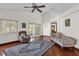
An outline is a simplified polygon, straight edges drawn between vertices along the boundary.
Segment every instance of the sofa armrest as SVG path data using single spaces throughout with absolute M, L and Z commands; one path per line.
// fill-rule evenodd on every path
M 64 45 L 74 45 L 72 46 L 76 45 L 76 39 L 75 39 L 71 37 L 65 37 L 63 41 Z
M 68 37 L 70 41 L 71 42 L 75 44 L 76 44 L 76 39 L 72 37 Z

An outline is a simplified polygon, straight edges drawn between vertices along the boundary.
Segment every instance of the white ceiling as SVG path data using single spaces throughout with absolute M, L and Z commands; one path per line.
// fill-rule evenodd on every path
M 64 12 L 70 8 L 76 5 L 79 5 L 76 3 L 37 3 L 37 5 L 45 5 L 45 8 L 40 8 L 43 12 L 50 11 L 50 10 L 59 14 L 63 13 Z M 2 9 L 7 10 L 20 11 L 22 11 L 31 12 L 32 8 L 24 8 L 24 6 L 32 6 L 32 4 L 30 3 L 0 3 L 0 11 L 1 9 L 4 10 Z

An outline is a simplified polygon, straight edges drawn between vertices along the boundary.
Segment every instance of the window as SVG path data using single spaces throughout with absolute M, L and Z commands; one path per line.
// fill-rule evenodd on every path
M 0 25 L 1 25 L 0 28 L 0 32 L 3 33 L 16 32 L 17 31 L 17 27 L 18 23 L 17 21 L 9 20 L 1 20 Z
M 36 24 L 34 25 L 35 29 L 35 35 L 40 35 L 41 31 L 41 26 L 38 24 Z
M 29 34 L 32 35 L 40 35 L 41 31 L 41 25 L 39 24 L 34 24 L 30 23 L 29 26 Z
M 29 24 L 29 34 L 32 35 L 33 35 L 33 24 Z

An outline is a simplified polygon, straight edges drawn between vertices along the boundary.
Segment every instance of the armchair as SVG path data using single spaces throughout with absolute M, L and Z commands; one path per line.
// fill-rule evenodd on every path
M 29 34 L 28 36 L 26 31 L 20 31 L 19 34 L 19 41 L 25 43 L 30 41 L 30 36 Z

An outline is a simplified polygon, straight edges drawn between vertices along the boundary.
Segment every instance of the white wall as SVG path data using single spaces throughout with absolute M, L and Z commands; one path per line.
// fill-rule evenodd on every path
M 51 16 L 48 20 L 50 21 L 48 21 L 44 23 L 43 22 L 43 26 L 44 30 L 43 28 L 43 34 L 46 35 L 50 35 L 51 26 L 50 28 L 51 24 L 50 26 L 51 22 L 56 21 L 57 23 L 57 31 L 60 32 L 61 32 L 66 35 L 69 36 L 76 38 L 77 42 L 76 47 L 79 48 L 79 6 L 74 6 L 76 7 L 73 7 L 68 10 L 61 15 L 59 16 L 54 19 L 53 20 L 53 16 Z M 63 20 L 70 18 L 71 22 L 70 20 L 70 27 L 65 27 L 65 21 Z M 50 20 L 51 17 L 52 20 Z M 44 19 L 43 17 L 42 19 Z M 44 15 L 44 17 L 45 17 L 45 16 Z
M 50 36 L 51 32 L 51 23 L 49 22 L 47 22 L 43 24 L 43 35 Z
M 50 23 L 51 13 L 49 11 L 47 12 L 42 13 L 42 17 L 43 29 L 43 35 L 45 35 L 49 36 L 50 34 Z
M 14 41 L 18 40 L 18 34 L 19 33 L 16 32 L 12 33 L 0 34 L 0 44 L 4 44 L 5 43 Z
M 23 12 L 19 11 L 18 11 L 4 10 L 0 10 L 0 18 L 6 19 L 7 21 L 7 19 L 12 20 L 17 20 L 18 22 L 18 31 L 25 30 L 29 31 L 27 30 L 28 28 L 28 23 L 34 23 L 41 24 L 41 14 L 39 13 L 34 12 L 34 13 L 27 12 L 27 11 L 25 12 L 21 11 Z M 18 40 L 17 33 L 8 33 L 6 34 L 0 34 L 0 44 L 6 43 L 9 42 Z M 27 28 L 23 29 L 21 23 L 22 25 L 22 22 L 26 23 L 26 27 Z
M 62 17 L 57 20 L 58 22 L 58 31 L 61 32 L 66 35 L 69 36 L 73 37 L 77 39 L 77 43 L 76 47 L 79 48 L 79 11 L 77 11 L 73 13 L 71 12 L 72 13 L 67 15 L 66 13 L 66 16 Z M 66 27 L 65 24 L 65 19 L 67 19 L 70 18 L 70 27 Z M 79 8 L 79 7 L 78 6 L 78 8 Z
M 43 35 L 50 36 L 51 32 L 51 20 L 55 20 L 54 19 L 58 14 L 54 12 L 50 11 L 46 11 L 48 12 L 44 12 L 42 15 L 43 25 Z

